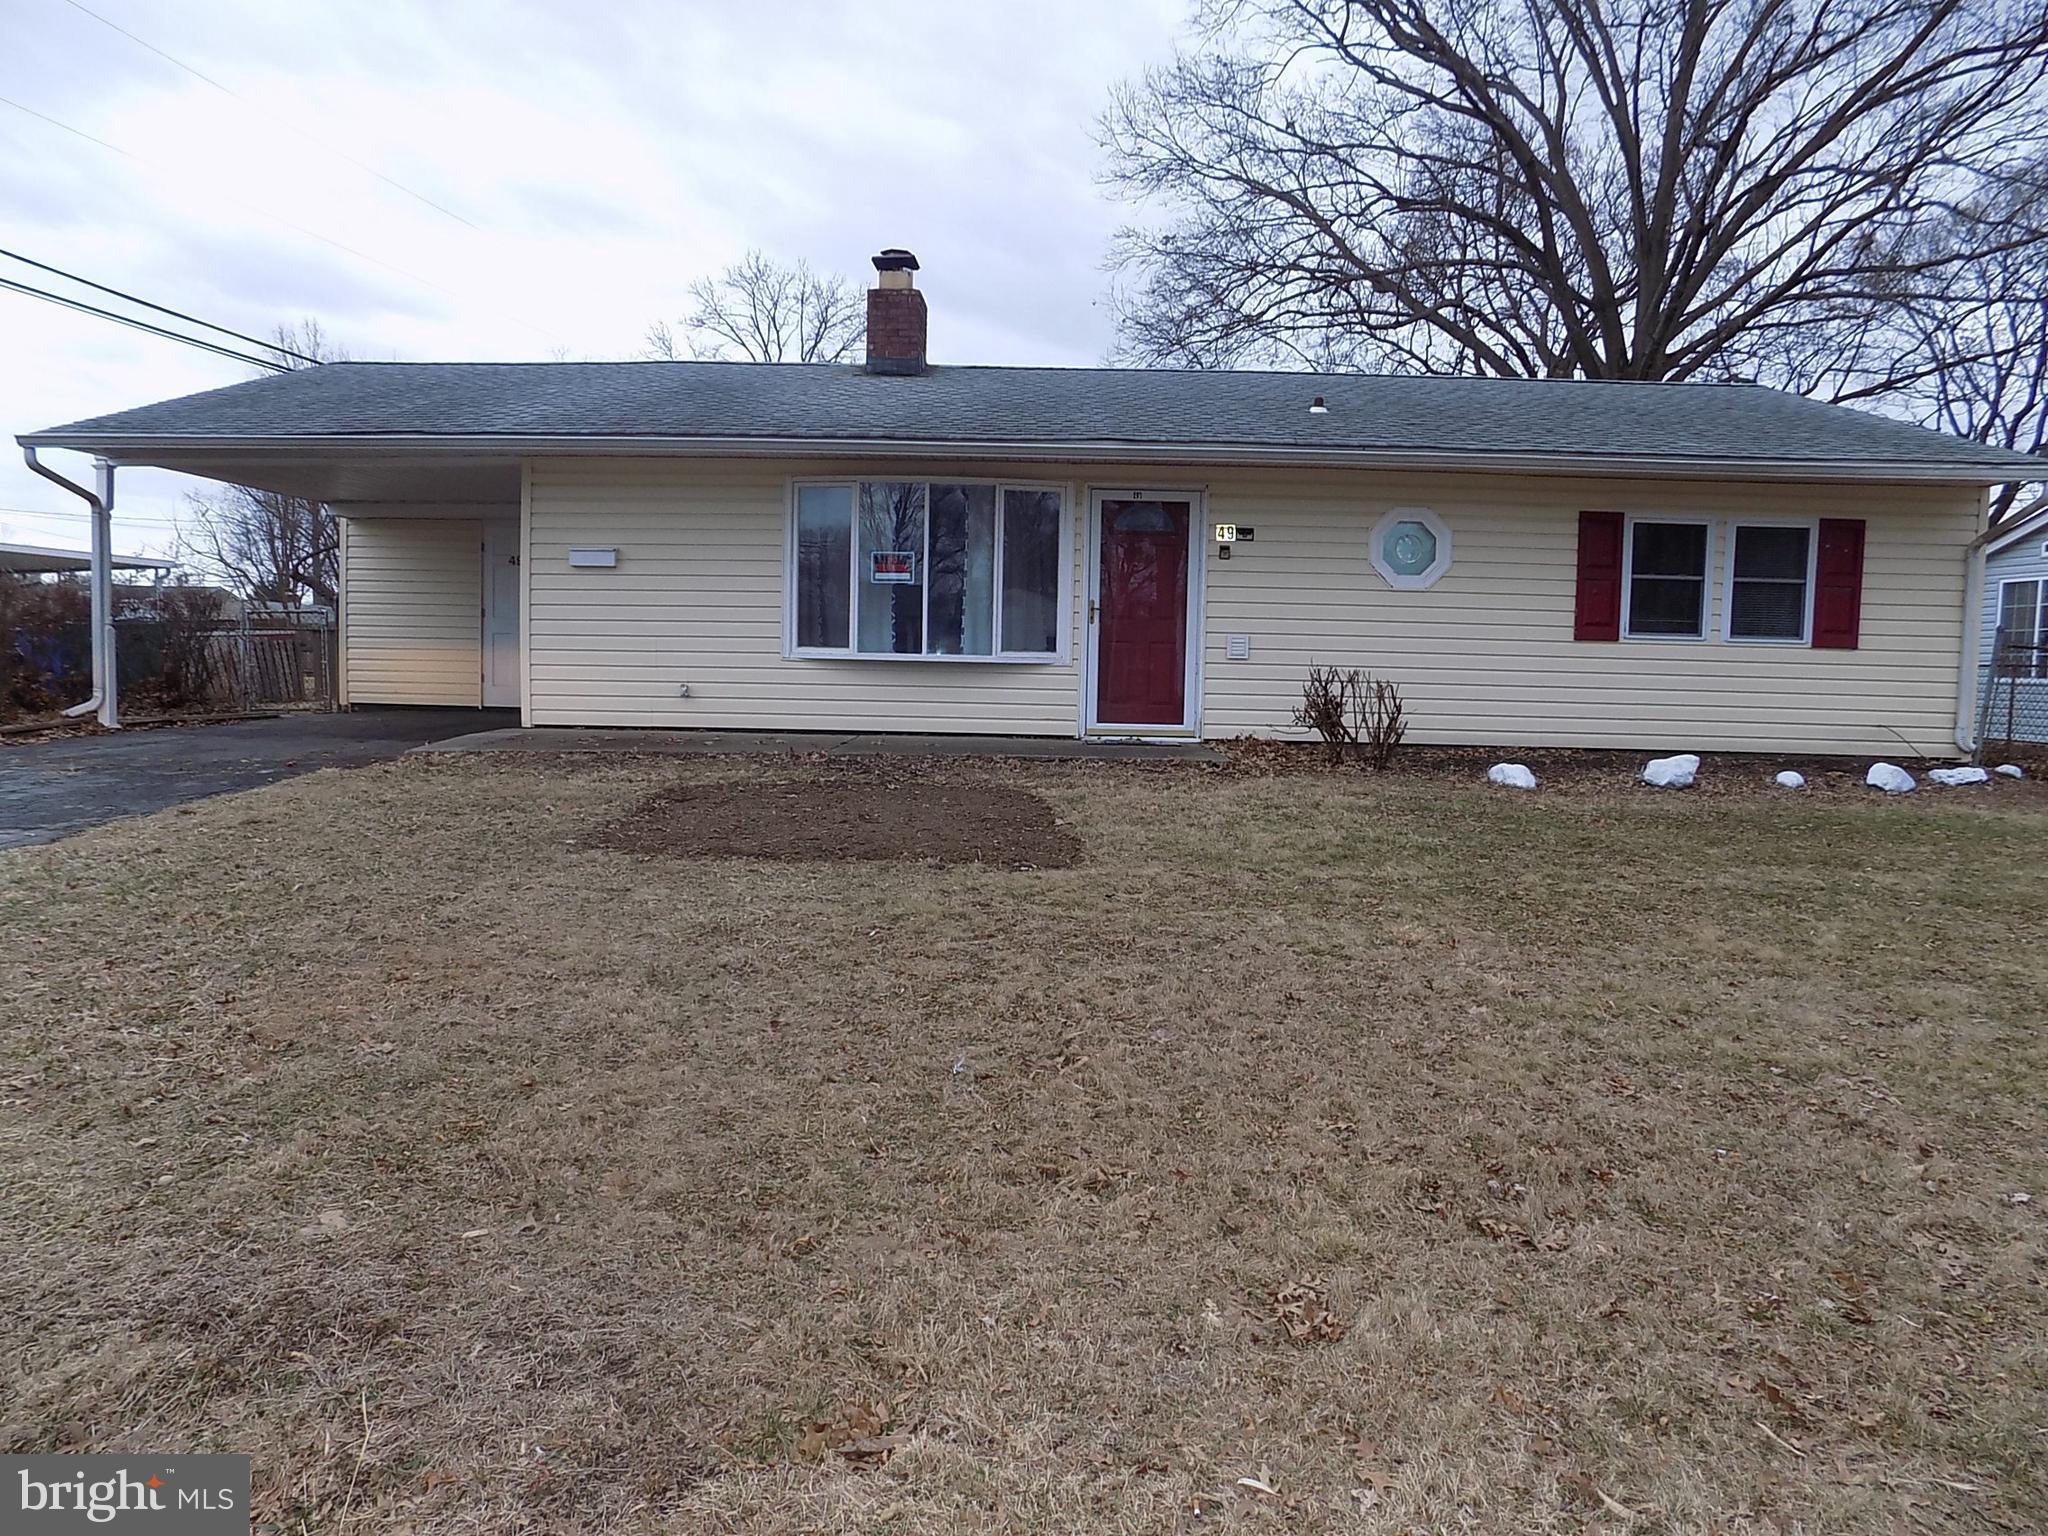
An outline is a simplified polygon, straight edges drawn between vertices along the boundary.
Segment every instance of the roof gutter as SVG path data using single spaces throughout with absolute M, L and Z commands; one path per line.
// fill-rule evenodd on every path
M 85 701 L 62 712 L 68 719 L 96 713 L 100 724 L 110 729 L 119 729 L 118 688 L 112 597 L 111 514 L 114 491 L 114 466 L 104 458 L 94 460 L 99 492 L 88 490 L 39 462 L 36 446 L 24 445 L 23 452 L 28 469 L 85 501 L 90 509 L 91 539 L 91 647 L 92 693 Z
M 154 455 L 173 449 L 208 452 L 408 453 L 428 455 L 724 457 L 834 458 L 856 456 L 1234 466 L 1297 466 L 1525 473 L 1836 482 L 1913 482 L 1985 486 L 2048 478 L 2048 466 L 2027 456 L 2011 455 L 2012 468 L 1948 464 L 1630 455 L 1540 455 L 1444 450 L 1347 449 L 1297 445 L 1165 444 L 1117 440 L 929 440 L 894 438 L 614 436 L 559 434 L 516 435 L 346 434 L 289 436 L 201 436 L 178 434 L 77 434 L 31 433 L 16 438 L 25 447 L 60 447 L 92 452 L 120 462 L 155 463 Z
M 2009 520 L 1985 531 L 1980 542 L 1984 543 L 1986 555 L 1996 555 L 2037 534 L 2048 535 L 2048 508 L 2030 511 L 2017 521 Z

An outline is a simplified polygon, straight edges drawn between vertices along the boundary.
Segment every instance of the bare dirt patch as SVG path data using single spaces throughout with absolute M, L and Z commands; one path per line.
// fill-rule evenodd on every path
M 651 795 L 588 840 L 590 846 L 639 855 L 751 858 L 784 861 L 898 861 L 996 865 L 1012 869 L 1063 868 L 1077 862 L 1081 847 L 1040 796 L 1003 784 L 937 779 L 910 769 L 907 773 L 755 782 L 676 785 Z

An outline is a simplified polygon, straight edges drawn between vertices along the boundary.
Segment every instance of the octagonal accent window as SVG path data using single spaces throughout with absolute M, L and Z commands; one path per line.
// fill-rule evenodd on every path
M 1373 565 L 1389 586 L 1399 590 L 1421 590 L 1433 586 L 1450 566 L 1452 545 L 1450 529 L 1436 514 L 1426 508 L 1393 508 L 1375 524 L 1370 537 L 1370 555 Z

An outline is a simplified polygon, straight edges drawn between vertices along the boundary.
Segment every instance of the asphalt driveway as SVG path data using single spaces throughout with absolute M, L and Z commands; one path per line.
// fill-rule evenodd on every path
M 202 798 L 252 788 L 322 768 L 359 765 L 396 757 L 421 744 L 517 721 L 502 710 L 380 709 L 338 714 L 299 715 L 207 725 L 157 728 L 0 745 L 0 848 L 45 842 L 121 817 L 144 814 Z

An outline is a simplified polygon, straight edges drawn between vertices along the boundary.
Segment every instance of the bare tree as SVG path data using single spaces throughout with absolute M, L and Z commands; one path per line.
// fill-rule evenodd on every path
M 178 556 L 254 600 L 298 607 L 309 600 L 333 607 L 339 602 L 339 530 L 330 509 L 318 502 L 251 487 L 225 486 L 217 492 L 191 494 L 185 499 L 188 517 L 179 521 Z M 308 318 L 295 325 L 280 325 L 275 332 L 274 356 L 289 370 L 310 366 L 305 357 L 322 363 L 347 360 L 347 352 L 329 338 L 316 320 Z
M 1899 306 L 1892 325 L 1891 373 L 1862 381 L 1846 377 L 1832 393 L 1838 399 L 1872 398 L 1901 406 L 1924 424 L 2006 448 L 2038 454 L 2048 451 L 2048 240 L 2003 250 L 1957 269 L 1946 286 L 1931 298 L 1915 297 Z M 2022 495 L 2021 485 L 2004 486 L 1992 506 L 1994 524 L 2002 522 Z M 2035 208 L 2048 206 L 2048 175 L 2043 175 L 2030 203 Z
M 849 360 L 861 347 L 865 331 L 864 295 L 843 277 L 817 274 L 804 262 L 780 264 L 755 249 L 714 279 L 698 277 L 687 289 L 693 304 L 682 343 L 665 320 L 655 322 L 646 333 L 647 357 L 675 361 L 685 354 L 701 359 L 741 359 L 759 362 L 837 363 Z
M 2028 191 L 2048 164 L 2048 116 L 2038 107 L 2048 62 L 2048 9 L 2035 0 L 1211 0 L 1198 11 L 1200 50 L 1117 90 L 1103 124 L 1111 186 L 1164 212 L 1120 235 L 1119 350 L 1133 360 L 1203 367 L 1247 363 L 1615 379 L 1749 378 L 1838 399 L 1901 399 L 1932 420 L 1951 408 L 1919 396 L 1953 387 L 2000 397 L 1967 413 L 1973 432 L 1994 437 L 2028 417 L 2007 395 L 2041 360 L 1997 270 L 2039 265 L 2048 211 Z M 1929 355 L 1929 322 L 1940 325 L 1945 363 Z

